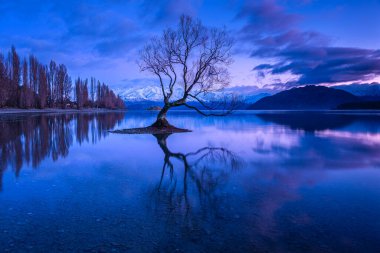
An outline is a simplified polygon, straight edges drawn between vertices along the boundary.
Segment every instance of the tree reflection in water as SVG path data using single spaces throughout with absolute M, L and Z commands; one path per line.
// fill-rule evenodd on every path
M 9 167 L 15 172 L 17 177 L 25 163 L 35 168 L 45 159 L 49 157 L 54 161 L 61 157 L 65 157 L 69 154 L 69 149 L 75 141 L 80 144 L 84 142 L 89 142 L 94 143 L 104 137 L 109 133 L 106 131 L 111 129 L 123 119 L 125 113 L 113 113 L 101 113 L 89 114 L 85 113 L 61 114 L 48 114 L 14 117 L 5 116 L 0 119 L 0 152 L 1 156 L 0 165 L 0 189 L 2 189 L 2 177 L 5 170 Z
M 157 212 L 156 217 L 164 217 L 170 223 L 180 224 L 183 232 L 188 235 L 195 231 L 204 230 L 202 220 L 215 218 L 225 212 L 217 210 L 222 207 L 226 197 L 223 193 L 223 187 L 226 186 L 231 172 L 238 170 L 242 164 L 241 159 L 235 154 L 226 148 L 220 147 L 204 147 L 192 152 L 187 153 L 173 152 L 167 147 L 167 139 L 169 135 L 155 135 L 158 143 L 164 154 L 164 162 L 160 179 L 152 194 L 154 207 L 153 210 Z

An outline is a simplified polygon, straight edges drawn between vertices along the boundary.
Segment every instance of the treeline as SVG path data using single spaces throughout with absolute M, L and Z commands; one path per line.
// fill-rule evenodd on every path
M 62 64 L 58 64 L 52 60 L 48 65 L 41 64 L 36 57 L 32 55 L 27 58 L 21 59 L 13 46 L 6 57 L 0 53 L 0 108 L 8 107 L 29 109 L 30 108 L 76 108 L 80 109 L 93 107 L 100 108 L 107 108 L 111 109 L 124 108 L 124 103 L 122 99 L 114 94 L 114 92 L 105 84 L 95 80 L 95 78 L 91 78 L 89 83 L 88 79 L 82 79 L 78 78 L 75 82 L 75 89 L 73 89 L 72 79 L 68 74 L 66 66 Z
M 114 92 L 106 85 L 103 82 L 102 84 L 94 78 L 90 78 L 90 85 L 87 78 L 83 80 L 79 78 L 75 82 L 75 86 L 74 95 L 77 107 L 80 109 L 86 107 L 112 108 L 124 108 L 125 106 L 124 101 L 120 97 L 116 96 Z M 90 86 L 90 91 L 88 87 L 88 86 Z

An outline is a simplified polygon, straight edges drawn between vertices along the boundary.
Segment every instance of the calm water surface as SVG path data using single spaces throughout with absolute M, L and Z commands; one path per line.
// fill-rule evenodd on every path
M 191 113 L 175 112 L 168 117 L 175 126 L 193 129 L 192 133 L 184 133 L 167 136 L 111 134 L 107 130 L 144 126 L 153 122 L 154 112 L 129 112 L 127 113 L 6 115 L 0 116 L 0 237 L 1 251 L 22 252 L 53 252 L 57 251 L 100 252 L 380 252 L 380 114 L 374 113 L 257 113 L 239 112 L 224 118 L 204 118 Z

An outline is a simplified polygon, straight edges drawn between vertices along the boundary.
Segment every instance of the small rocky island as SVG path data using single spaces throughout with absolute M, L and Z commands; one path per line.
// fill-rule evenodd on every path
M 159 106 L 152 106 L 146 109 L 149 111 L 160 111 L 162 108 Z

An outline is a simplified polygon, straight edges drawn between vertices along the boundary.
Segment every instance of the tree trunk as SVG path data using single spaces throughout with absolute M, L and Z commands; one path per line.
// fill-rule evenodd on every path
M 160 128 L 171 127 L 171 126 L 167 120 L 166 117 L 168 111 L 170 107 L 170 106 L 165 105 L 160 111 L 157 116 L 156 122 L 151 125 L 153 127 Z

